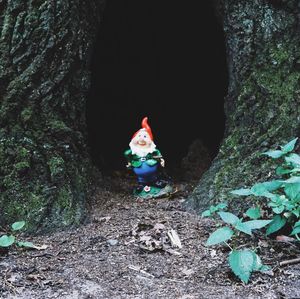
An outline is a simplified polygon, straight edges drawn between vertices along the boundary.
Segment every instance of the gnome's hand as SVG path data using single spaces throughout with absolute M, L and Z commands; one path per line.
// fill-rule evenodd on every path
M 165 167 L 165 160 L 161 158 L 160 161 L 161 166 L 164 167 Z
M 130 162 L 128 162 L 126 166 L 126 168 L 130 168 L 132 166 Z

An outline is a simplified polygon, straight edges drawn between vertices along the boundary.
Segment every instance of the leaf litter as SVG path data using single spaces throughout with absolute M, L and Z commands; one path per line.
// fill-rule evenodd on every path
M 127 177 L 119 176 L 103 183 L 104 187 L 95 190 L 90 205 L 90 215 L 85 224 L 79 227 L 42 236 L 30 237 L 29 241 L 35 244 L 43 244 L 41 250 L 27 250 L 15 248 L 0 255 L 0 299 L 24 299 L 57 298 L 61 299 L 92 298 L 102 299 L 111 298 L 117 299 L 160 298 L 196 299 L 201 298 L 300 298 L 300 264 L 291 264 L 281 267 L 279 263 L 285 260 L 296 259 L 300 255 L 299 248 L 289 238 L 281 237 L 278 241 L 258 236 L 257 250 L 264 263 L 272 267 L 270 273 L 254 273 L 248 285 L 243 284 L 230 270 L 227 263 L 228 251 L 224 246 L 205 247 L 209 235 L 215 228 L 215 223 L 209 219 L 202 219 L 198 216 L 185 210 L 183 202 L 193 188 L 192 184 L 182 183 L 175 197 L 138 202 L 130 193 L 134 184 Z

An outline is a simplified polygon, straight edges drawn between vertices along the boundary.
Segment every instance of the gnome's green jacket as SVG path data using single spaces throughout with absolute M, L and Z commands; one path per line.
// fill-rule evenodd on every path
M 132 154 L 132 153 L 131 149 L 129 149 L 125 151 L 124 154 L 127 160 L 131 165 L 132 167 L 137 168 L 141 166 L 143 162 L 146 162 L 149 166 L 153 166 L 157 164 L 159 159 L 163 158 L 162 157 L 161 153 L 159 150 L 155 149 L 152 153 L 148 153 L 145 157 L 141 157 L 135 154 Z

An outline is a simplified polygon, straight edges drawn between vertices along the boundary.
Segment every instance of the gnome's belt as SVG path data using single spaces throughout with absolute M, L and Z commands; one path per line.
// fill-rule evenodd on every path
M 139 161 L 144 162 L 149 159 L 145 158 L 147 157 L 141 157 L 139 160 Z M 153 156 L 152 159 L 158 159 L 162 158 L 162 156 Z

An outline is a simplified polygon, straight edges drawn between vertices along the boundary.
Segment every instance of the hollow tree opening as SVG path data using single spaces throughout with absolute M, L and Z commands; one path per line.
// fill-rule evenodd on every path
M 103 22 L 92 64 L 90 60 L 99 24 L 103 0 L 80 1 L 66 0 L 29 4 L 25 1 L 2 1 L 0 5 L 0 128 L 0 226 L 24 219 L 33 230 L 38 228 L 51 229 L 80 223 L 84 217 L 90 184 L 94 176 L 93 167 L 87 148 L 85 110 L 90 84 L 90 69 L 93 64 L 93 83 L 88 105 L 89 133 L 94 159 L 99 165 L 101 155 L 111 168 L 117 166 L 132 134 L 139 126 L 141 117 L 147 114 L 150 118 L 157 143 L 170 161 L 176 161 L 181 146 L 188 147 L 184 137 L 196 127 L 198 134 L 211 131 L 219 117 L 214 107 L 212 115 L 205 108 L 213 99 L 222 86 L 217 76 L 223 77 L 221 69 L 212 67 L 223 65 L 216 61 L 221 55 L 209 55 L 221 47 L 212 41 L 220 40 L 214 32 L 217 22 L 208 3 L 215 1 L 225 33 L 229 79 L 229 87 L 225 102 L 226 118 L 225 134 L 218 154 L 188 200 L 191 207 L 199 212 L 214 202 L 228 199 L 228 190 L 252 185 L 259 180 L 269 178 L 269 163 L 260 153 L 280 145 L 299 135 L 299 99 L 300 81 L 299 66 L 300 56 L 299 41 L 299 1 L 267 0 L 248 1 L 240 0 L 209 0 L 191 4 L 162 1 L 149 5 L 143 1 L 108 1 L 105 18 Z M 201 109 L 195 113 L 196 102 L 202 103 Z M 204 95 L 210 85 L 208 100 Z M 203 115 L 209 116 L 203 126 Z M 219 136 L 215 131 L 207 136 Z M 98 58 L 103 64 L 96 64 Z
M 94 51 L 92 63 L 92 86 L 87 105 L 87 116 L 89 143 L 93 160 L 101 170 L 124 168 L 125 164 L 123 154 L 134 132 L 139 129 L 141 119 L 147 115 L 154 134 L 155 142 L 165 157 L 168 165 L 177 166 L 188 151 L 189 146 L 196 139 L 200 139 L 208 149 L 210 156 L 213 157 L 217 154 L 219 145 L 224 133 L 224 98 L 227 87 L 226 55 L 223 32 L 210 1 L 204 1 L 200 4 L 194 3 L 183 7 L 180 1 L 164 2 L 154 6 L 152 2 L 134 0 L 126 1 L 111 0 L 107 3 Z

